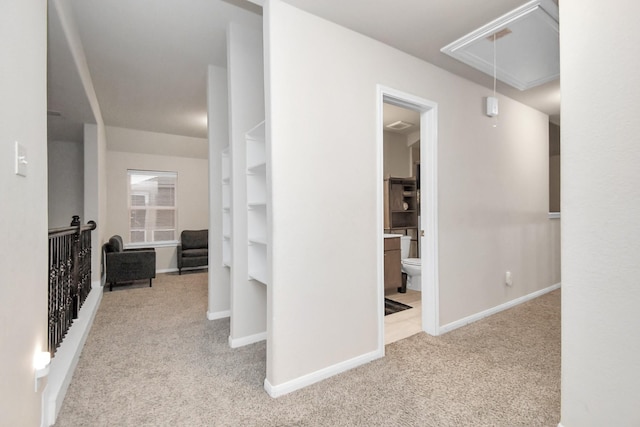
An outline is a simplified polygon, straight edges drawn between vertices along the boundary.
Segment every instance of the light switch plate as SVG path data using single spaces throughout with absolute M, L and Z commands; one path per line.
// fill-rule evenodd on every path
M 15 143 L 15 174 L 20 176 L 27 177 L 27 157 L 26 148 L 17 141 Z

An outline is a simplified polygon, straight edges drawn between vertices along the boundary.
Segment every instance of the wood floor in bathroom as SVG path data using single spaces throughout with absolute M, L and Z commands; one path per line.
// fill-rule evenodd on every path
M 421 292 L 408 289 L 406 293 L 394 293 L 386 294 L 385 297 L 398 302 L 406 304 L 413 308 L 385 316 L 385 345 L 398 341 L 418 333 L 422 331 L 422 309 Z

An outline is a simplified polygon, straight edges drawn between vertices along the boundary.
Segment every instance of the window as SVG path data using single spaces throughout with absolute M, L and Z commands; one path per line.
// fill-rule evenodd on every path
M 560 161 L 561 155 L 560 132 L 560 126 L 557 125 L 550 122 L 549 125 L 549 212 L 554 213 L 560 213 L 560 207 L 561 195 L 560 192 Z
M 172 241 L 176 240 L 177 212 L 176 194 L 177 180 L 177 172 L 170 172 L 128 170 L 129 233 L 131 243 L 143 243 Z

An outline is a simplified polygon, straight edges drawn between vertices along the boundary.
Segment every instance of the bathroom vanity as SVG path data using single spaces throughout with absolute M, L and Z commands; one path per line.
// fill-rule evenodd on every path
M 384 234 L 384 288 L 385 292 L 395 292 L 402 287 L 401 240 L 399 234 Z

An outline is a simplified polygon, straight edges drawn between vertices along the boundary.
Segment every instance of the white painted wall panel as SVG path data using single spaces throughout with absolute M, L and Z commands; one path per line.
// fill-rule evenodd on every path
M 229 268 L 223 266 L 222 247 L 223 226 L 222 221 L 222 178 L 221 151 L 229 145 L 229 138 L 227 69 L 209 65 L 208 74 L 208 99 L 209 163 L 209 209 L 210 213 L 209 240 L 209 299 L 208 312 L 210 316 L 223 315 L 230 310 L 230 273 Z
M 82 143 L 63 141 L 49 141 L 48 146 L 48 209 L 49 215 L 48 224 L 49 228 L 65 227 L 69 226 L 73 215 L 79 215 L 84 224 L 88 220 L 84 218 L 84 152 Z
M 266 15 L 268 40 L 270 109 L 272 145 L 273 215 L 273 345 L 268 381 L 275 386 L 374 351 L 377 347 L 377 249 L 376 196 L 380 184 L 376 180 L 376 86 L 380 84 L 438 103 L 439 147 L 440 324 L 446 324 L 558 283 L 559 254 L 556 227 L 548 220 L 548 116 L 507 98 L 500 97 L 501 113 L 497 129 L 483 113 L 483 100 L 491 91 L 469 82 L 394 49 L 275 0 L 269 3 Z M 514 286 L 508 289 L 503 283 L 505 270 L 513 272 Z
M 640 323 L 640 223 L 638 219 L 640 208 L 640 124 L 638 120 L 640 92 L 637 72 L 640 61 L 635 53 L 640 42 L 637 20 L 640 4 L 629 1 L 603 2 L 589 0 L 578 2 L 561 2 L 562 144 L 562 239 L 563 243 L 562 340 L 562 426 L 567 427 L 585 427 L 609 425 L 624 426 L 640 425 L 640 409 L 637 402 L 640 391 L 640 335 L 637 328 Z
M 40 424 L 42 388 L 34 393 L 33 357 L 35 352 L 47 349 L 47 301 L 48 287 L 47 256 L 47 138 L 46 37 L 47 7 L 45 2 L 31 0 L 0 3 L 0 94 L 0 189 L 1 210 L 0 221 L 0 233 L 5 243 L 0 249 L 0 426 L 36 426 Z M 26 177 L 14 175 L 14 141 L 19 141 L 27 150 L 28 171 Z
M 266 332 L 267 291 L 264 284 L 248 279 L 247 189 L 246 148 L 245 133 L 264 120 L 264 78 L 262 29 L 260 20 L 257 16 L 255 26 L 249 27 L 231 21 L 227 31 L 227 58 L 229 113 L 229 126 L 231 169 L 232 248 L 231 259 L 231 313 L 230 338 L 232 345 L 240 345 L 244 340 Z
M 409 177 L 413 175 L 412 173 L 411 148 L 407 146 L 407 137 L 399 134 L 385 131 L 384 134 L 384 152 L 383 156 L 384 164 L 383 177 Z

